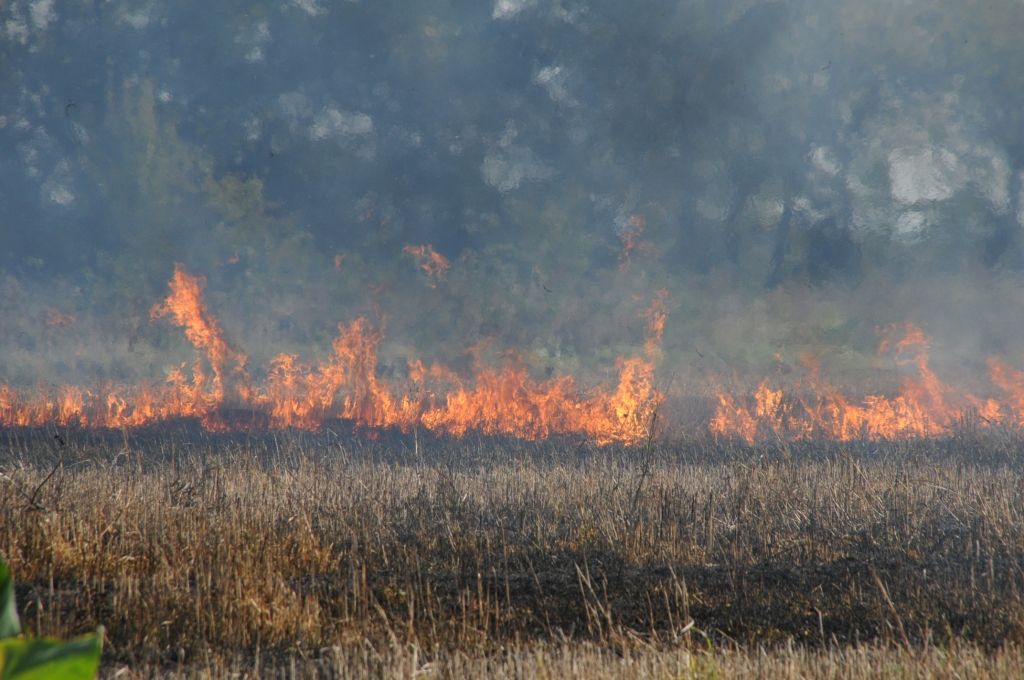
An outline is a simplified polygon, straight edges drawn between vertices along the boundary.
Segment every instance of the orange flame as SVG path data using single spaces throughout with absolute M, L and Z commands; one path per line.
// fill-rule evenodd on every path
M 971 410 L 987 422 L 1000 422 L 1003 410 L 997 401 L 980 399 L 969 393 L 956 393 L 939 379 L 929 366 L 929 339 L 919 327 L 907 322 L 901 329 L 892 328 L 887 331 L 879 345 L 879 354 L 891 354 L 899 365 L 913 365 L 916 375 L 905 378 L 898 394 L 894 396 L 868 395 L 859 400 L 850 399 L 821 379 L 816 363 L 808 362 L 809 378 L 795 396 L 786 396 L 781 389 L 773 391 L 765 380 L 753 397 L 753 407 L 746 406 L 745 401 L 726 394 L 718 394 L 718 407 L 709 427 L 714 435 L 737 437 L 751 443 L 768 435 L 797 439 L 816 436 L 842 441 L 860 438 L 889 439 L 912 436 L 926 437 L 948 434 L 957 421 Z M 990 363 L 994 383 L 1000 385 L 997 375 L 1009 375 L 999 364 Z M 1013 378 L 1005 378 L 1006 390 L 1013 384 L 1024 385 Z
M 206 429 L 219 430 L 240 426 L 229 414 L 244 411 L 263 415 L 270 427 L 318 428 L 330 419 L 343 419 L 363 428 L 397 428 L 405 432 L 417 427 L 457 437 L 471 431 L 536 439 L 555 434 L 579 434 L 599 443 L 635 443 L 647 435 L 661 396 L 654 388 L 654 367 L 650 361 L 635 357 L 618 359 L 618 382 L 613 389 L 598 388 L 582 393 L 571 376 L 558 376 L 542 381 L 534 380 L 518 360 L 496 369 L 477 364 L 474 374 L 467 382 L 439 363 L 427 368 L 415 360 L 409 366 L 410 388 L 404 394 L 377 374 L 377 350 L 383 335 L 361 318 L 340 327 L 330 356 L 314 367 L 289 354 L 279 354 L 270 362 L 263 385 L 253 386 L 245 369 L 246 355 L 232 347 L 203 299 L 203 280 L 189 274 L 178 265 L 170 282 L 168 298 L 152 308 L 151 318 L 169 317 L 181 329 L 199 354 L 188 375 L 182 367 L 171 370 L 164 386 L 111 386 L 95 392 L 72 386 L 24 395 L 0 384 L 0 426 L 36 426 L 50 423 L 96 427 L 137 427 L 181 417 L 197 417 Z M 656 353 L 664 320 L 664 292 L 658 292 L 649 326 L 658 336 L 647 340 L 648 355 Z
M 416 260 L 417 264 L 427 277 L 429 287 L 436 287 L 437 283 L 444 278 L 450 266 L 449 260 L 433 249 L 430 244 L 418 246 L 406 245 L 403 249 L 403 253 L 412 255 Z
M 311 365 L 290 354 L 278 354 L 260 374 L 266 378 L 254 384 L 246 368 L 246 355 L 229 343 L 222 327 L 204 301 L 204 281 L 177 265 L 165 300 L 151 309 L 152 319 L 166 318 L 182 329 L 197 354 L 192 366 L 172 368 L 163 384 L 107 385 L 92 389 L 69 385 L 21 392 L 0 383 L 0 426 L 33 426 L 48 425 L 119 428 L 139 427 L 178 418 L 195 418 L 210 430 L 261 426 L 315 429 L 336 418 L 365 429 L 394 428 L 405 432 L 417 428 L 457 437 L 471 431 L 536 439 L 558 434 L 580 435 L 598 443 L 636 443 L 647 437 L 663 395 L 654 388 L 654 361 L 659 357 L 666 319 L 667 290 L 659 290 L 643 313 L 646 329 L 643 355 L 618 358 L 616 383 L 582 390 L 571 375 L 558 375 L 542 380 L 532 377 L 522 357 L 508 352 L 502 366 L 486 365 L 481 347 L 471 348 L 474 369 L 465 377 L 443 365 L 409 361 L 406 381 L 388 380 L 378 374 L 378 350 L 384 337 L 363 318 L 339 326 L 329 356 Z M 988 359 L 989 379 L 1000 398 L 981 398 L 943 383 L 929 363 L 930 340 L 921 328 L 909 323 L 884 330 L 877 353 L 907 373 L 896 393 L 849 397 L 824 379 L 815 359 L 803 357 L 805 377 L 786 389 L 764 379 L 748 397 L 718 390 L 714 415 L 706 425 L 713 435 L 753 442 L 770 438 L 792 440 L 819 437 L 842 441 L 863 438 L 930 437 L 948 435 L 967 414 L 975 414 L 981 423 L 1024 427 L 1024 372 L 995 357 Z
M 184 329 L 186 337 L 196 349 L 204 352 L 213 375 L 209 391 L 194 390 L 207 382 L 202 362 L 198 358 L 193 367 L 193 382 L 191 391 L 176 376 L 171 381 L 176 382 L 184 392 L 190 392 L 197 405 L 203 401 L 206 411 L 211 410 L 224 402 L 227 378 L 235 376 L 238 380 L 237 389 L 243 400 L 248 393 L 248 377 L 245 371 L 246 355 L 233 349 L 227 341 L 217 319 L 207 310 L 202 293 L 204 279 L 187 274 L 178 263 L 169 284 L 170 293 L 163 303 L 154 305 L 149 314 L 152 320 L 171 315 L 174 324 Z
M 643 215 L 637 214 L 633 214 L 619 230 L 619 234 L 622 245 L 619 260 L 618 268 L 621 273 L 629 270 L 631 262 L 631 255 L 637 247 L 646 228 L 646 221 Z
M 989 357 L 988 362 L 989 374 L 992 382 L 1007 398 L 1006 409 L 1013 424 L 1019 427 L 1024 426 L 1024 372 L 1015 369 L 996 357 Z M 995 422 L 999 420 L 999 411 L 994 412 L 990 402 L 988 407 L 980 412 L 982 419 L 988 422 Z
M 652 358 L 660 347 L 663 337 L 667 314 L 665 306 L 669 291 L 665 289 L 660 289 L 655 294 L 653 301 L 644 313 L 647 323 L 647 335 L 645 343 L 645 353 Z

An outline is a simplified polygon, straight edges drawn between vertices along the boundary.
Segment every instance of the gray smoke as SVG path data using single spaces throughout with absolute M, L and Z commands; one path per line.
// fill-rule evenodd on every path
M 415 355 L 458 363 L 482 337 L 519 348 L 534 369 L 607 376 L 617 354 L 639 352 L 644 333 L 641 312 L 658 288 L 670 291 L 663 370 L 676 375 L 763 373 L 781 352 L 788 362 L 805 350 L 833 357 L 838 369 L 855 371 L 873 351 L 878 326 L 909 319 L 924 325 L 952 364 L 973 372 L 987 352 L 1019 352 L 1024 211 L 1024 4 L 1016 1 L 915 3 L 707 0 L 634 4 L 601 0 L 497 0 L 492 3 L 292 0 L 284 3 L 9 0 L 0 9 L 0 241 L 0 381 L 149 378 L 190 355 L 176 330 L 148 321 L 148 307 L 161 298 L 175 261 L 208 278 L 209 303 L 257 364 L 274 352 L 326 353 L 337 323 L 367 314 L 386 329 L 385 369 Z M 453 263 L 446 277 L 432 287 L 404 246 L 430 244 Z

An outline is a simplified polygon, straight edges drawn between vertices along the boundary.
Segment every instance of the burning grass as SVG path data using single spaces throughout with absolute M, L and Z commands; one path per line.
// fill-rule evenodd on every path
M 319 429 L 334 418 L 365 428 L 397 428 L 407 432 L 418 428 L 459 437 L 469 431 L 537 440 L 560 434 L 582 435 L 598 443 L 643 441 L 662 397 L 654 387 L 654 358 L 663 332 L 665 291 L 659 291 L 646 315 L 648 321 L 647 358 L 621 356 L 616 361 L 617 384 L 580 390 L 571 374 L 535 380 L 512 350 L 501 368 L 479 362 L 480 346 L 472 350 L 478 359 L 471 380 L 442 365 L 410 360 L 406 384 L 393 384 L 378 374 L 378 347 L 383 335 L 364 318 L 340 325 L 330 355 L 316 364 L 303 363 L 296 355 L 281 353 L 270 362 L 262 382 L 254 381 L 247 367 L 247 356 L 227 340 L 216 316 L 206 307 L 202 280 L 177 266 L 165 300 L 151 308 L 151 319 L 170 318 L 197 351 L 192 369 L 172 368 L 163 384 L 89 387 L 66 385 L 24 393 L 0 382 L 0 426 L 74 425 L 95 428 L 139 428 L 183 418 L 198 418 L 209 431 L 237 430 L 264 420 L 269 428 Z M 243 422 L 223 419 L 224 413 L 249 413 Z
M 651 434 L 656 416 L 666 403 L 706 398 L 715 407 L 684 426 L 689 436 L 705 433 L 746 442 L 926 438 L 948 437 L 967 421 L 991 428 L 1024 428 L 1024 374 L 998 355 L 987 358 L 988 384 L 978 392 L 943 381 L 930 362 L 931 338 L 910 322 L 882 329 L 875 369 L 899 387 L 865 394 L 835 386 L 823 376 L 817 356 L 802 356 L 802 370 L 786 380 L 765 379 L 753 390 L 723 388 L 721 376 L 706 376 L 708 385 L 687 385 L 685 394 L 662 392 L 656 374 L 665 329 L 667 290 L 659 289 L 635 320 L 646 329 L 642 349 L 615 357 L 615 380 L 584 388 L 571 373 L 536 378 L 518 351 L 506 348 L 499 363 L 485 361 L 487 339 L 466 350 L 473 359 L 472 371 L 458 372 L 442 364 L 407 358 L 398 376 L 381 371 L 377 355 L 384 333 L 363 317 L 341 325 L 328 355 L 312 363 L 281 352 L 265 366 L 251 373 L 246 354 L 229 342 L 216 316 L 205 303 L 202 279 L 177 266 L 165 300 L 151 307 L 151 320 L 167 319 L 181 329 L 196 351 L 194 364 L 170 368 L 164 383 L 86 386 L 64 384 L 25 391 L 0 382 L 0 426 L 31 427 L 144 428 L 193 417 L 209 431 L 288 429 L 320 430 L 338 421 L 366 430 L 394 429 L 459 437 L 471 433 L 541 440 L 554 436 L 579 436 L 599 444 L 640 444 Z M 779 369 L 793 370 L 776 354 Z
M 650 676 L 824 671 L 841 663 L 848 677 L 876 676 L 885 668 L 998 675 L 1020 661 L 1024 616 L 1024 485 L 1018 436 L 985 429 L 930 441 L 825 443 L 808 441 L 755 447 L 703 439 L 635 448 L 595 447 L 580 440 L 529 443 L 473 437 L 456 440 L 383 434 L 376 440 L 326 434 L 212 435 L 188 427 L 175 433 L 62 431 L 67 447 L 56 444 L 51 431 L 5 430 L 0 483 L 0 547 L 16 572 L 25 623 L 40 633 L 69 636 L 103 622 L 110 638 L 104 658 L 111 669 L 130 666 L 147 672 L 240 671 L 404 675 L 425 667 L 441 677 L 480 673 L 536 678 L 561 667 L 580 677 L 642 672 Z

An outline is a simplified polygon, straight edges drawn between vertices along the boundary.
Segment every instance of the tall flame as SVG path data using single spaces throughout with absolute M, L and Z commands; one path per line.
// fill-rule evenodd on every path
M 184 329 L 186 337 L 196 349 L 204 352 L 213 375 L 209 397 L 218 402 L 224 399 L 225 379 L 234 373 L 248 383 L 245 371 L 246 355 L 233 349 L 227 341 L 217 319 L 206 308 L 202 292 L 204 282 L 201 278 L 187 274 L 178 263 L 169 284 L 170 294 L 162 303 L 153 306 L 149 317 L 154 320 L 170 315 L 176 325 Z M 195 380 L 204 381 L 203 367 L 198 359 L 194 367 Z

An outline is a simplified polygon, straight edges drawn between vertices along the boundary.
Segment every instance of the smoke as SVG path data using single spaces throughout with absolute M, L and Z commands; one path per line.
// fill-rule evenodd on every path
M 932 359 L 944 371 L 982 374 L 987 353 L 1020 353 L 1024 204 L 1024 54 L 1015 28 L 1024 25 L 1024 4 L 1007 0 L 977 6 L 949 0 L 933 3 L 712 0 L 646 3 L 642 9 L 609 0 L 499 0 L 493 3 L 294 2 L 221 7 L 189 0 L 174 3 L 13 0 L 0 8 L 0 186 L 0 383 L 149 379 L 190 358 L 188 344 L 147 318 L 178 262 L 206 277 L 208 302 L 257 367 L 282 350 L 312 358 L 328 353 L 338 325 L 364 315 L 384 330 L 380 370 L 401 372 L 411 357 L 468 366 L 467 350 L 483 340 L 518 349 L 531 371 L 569 373 L 594 382 L 614 374 L 615 356 L 643 353 L 646 309 L 657 290 L 667 290 L 660 372 L 684 390 L 730 375 L 754 380 L 810 351 L 843 381 L 885 379 L 870 371 L 880 327 L 914 320 L 933 338 Z M 443 275 L 426 274 L 406 247 L 427 247 L 447 264 Z

